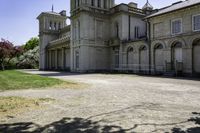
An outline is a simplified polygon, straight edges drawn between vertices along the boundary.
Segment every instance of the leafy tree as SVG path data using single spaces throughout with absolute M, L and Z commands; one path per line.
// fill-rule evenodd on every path
M 37 37 L 33 37 L 35 38 L 32 38 L 27 42 L 26 43 L 24 46 L 25 51 L 32 50 L 36 47 L 39 46 L 39 39 Z
M 13 52 L 13 49 L 14 45 L 10 42 L 7 40 L 1 39 L 0 44 L 0 61 L 1 69 L 4 70 L 5 68 L 6 59 L 10 57 L 12 52 Z
M 17 66 L 20 68 L 27 68 L 25 69 L 37 68 L 39 65 L 39 46 L 36 47 L 32 50 L 27 51 L 24 53 L 19 58 L 19 62 Z
M 10 53 L 8 57 L 7 63 L 8 65 L 13 58 L 17 58 L 24 53 L 22 52 L 24 51 L 22 46 L 14 46 L 10 49 Z

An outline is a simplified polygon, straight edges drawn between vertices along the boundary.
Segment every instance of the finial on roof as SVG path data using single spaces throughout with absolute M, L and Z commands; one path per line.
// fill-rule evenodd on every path
M 52 3 L 52 12 L 54 12 L 54 5 Z
M 144 5 L 142 9 L 145 10 L 145 9 L 150 10 L 154 9 L 153 8 L 153 7 L 149 2 L 149 0 L 147 0 L 146 4 Z

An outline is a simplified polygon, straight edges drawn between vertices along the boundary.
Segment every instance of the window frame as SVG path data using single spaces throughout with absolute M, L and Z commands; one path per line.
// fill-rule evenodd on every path
M 193 32 L 197 32 L 200 31 L 200 27 L 198 30 L 195 30 L 194 18 L 197 16 L 200 16 L 200 14 L 195 14 L 197 15 L 192 15 L 192 30 Z
M 182 18 L 178 18 L 176 19 L 171 20 L 171 35 L 178 35 L 183 33 L 183 25 L 182 21 L 183 23 Z M 178 21 L 180 20 L 181 24 L 181 28 L 180 32 L 176 33 L 173 33 L 173 22 Z

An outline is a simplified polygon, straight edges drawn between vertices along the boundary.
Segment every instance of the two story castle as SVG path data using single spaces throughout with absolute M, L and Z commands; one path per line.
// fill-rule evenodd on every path
M 108 71 L 116 71 L 132 73 L 155 74 L 180 74 L 200 75 L 200 0 L 191 0 L 181 1 L 160 9 L 154 9 L 148 1 L 143 7 L 142 9 L 138 8 L 137 4 L 132 2 L 128 4 L 122 4 L 116 5 L 114 0 L 70 0 L 71 13 L 70 17 L 66 17 L 66 11 L 61 11 L 59 14 L 53 11 L 47 12 L 43 12 L 38 16 L 39 24 L 40 50 L 40 70 L 62 70 L 74 72 L 85 72 Z M 67 19 L 71 21 L 70 25 L 65 24 Z

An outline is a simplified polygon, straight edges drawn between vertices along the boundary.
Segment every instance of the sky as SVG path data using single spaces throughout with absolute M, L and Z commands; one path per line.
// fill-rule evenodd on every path
M 16 45 L 20 45 L 24 44 L 32 37 L 37 37 L 38 35 L 38 29 L 39 31 L 37 17 L 41 12 L 46 11 L 51 11 L 52 5 L 54 5 L 54 10 L 55 12 L 59 12 L 62 10 L 67 10 L 67 14 L 69 17 L 70 7 L 70 0 L 0 0 L 0 39 L 3 38 L 8 40 L 12 42 Z M 180 1 L 178 0 L 149 0 L 149 1 L 154 8 L 160 8 L 165 6 L 170 5 L 175 2 Z M 133 2 L 137 3 L 140 8 L 146 3 L 146 0 L 116 0 L 116 4 Z

